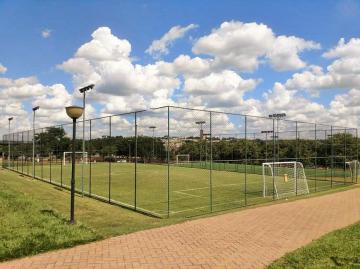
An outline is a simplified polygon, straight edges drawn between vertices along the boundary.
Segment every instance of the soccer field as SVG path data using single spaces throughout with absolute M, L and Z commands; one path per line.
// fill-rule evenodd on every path
M 76 188 L 80 193 L 83 189 L 85 194 L 97 196 L 107 201 L 117 202 L 130 207 L 164 216 L 176 214 L 193 215 L 271 201 L 272 197 L 263 197 L 263 180 L 261 170 L 261 165 L 247 165 L 245 172 L 245 165 L 225 164 L 213 164 L 212 170 L 209 170 L 209 163 L 194 163 L 181 166 L 177 165 L 145 164 L 137 163 L 135 172 L 135 163 L 110 163 L 99 162 L 88 164 L 76 164 Z M 310 192 L 321 191 L 336 187 L 343 186 L 352 181 L 343 169 L 334 170 L 331 177 L 329 170 L 319 169 L 305 169 Z M 46 164 L 36 163 L 35 176 L 63 186 L 70 186 L 71 168 L 70 164 L 63 165 L 59 164 Z M 32 176 L 32 164 L 21 166 L 14 164 L 13 169 Z M 272 191 L 272 182 L 269 182 L 266 187 Z M 82 186 L 82 168 L 84 168 L 84 178 Z

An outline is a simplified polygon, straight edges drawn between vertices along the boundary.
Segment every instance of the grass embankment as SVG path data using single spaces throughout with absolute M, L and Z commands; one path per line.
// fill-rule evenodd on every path
M 77 223 L 74 227 L 67 224 L 69 213 L 70 193 L 64 189 L 5 170 L 0 170 L 0 212 L 1 216 L 0 223 L 0 261 L 35 254 L 53 249 L 64 248 L 95 240 L 142 230 L 182 222 L 188 218 L 175 216 L 168 219 L 160 219 L 147 216 L 138 213 L 89 198 L 76 195 L 75 219 Z M 324 192 L 313 193 L 309 196 L 317 196 L 336 191 L 345 190 L 353 186 L 349 186 L 345 188 L 337 188 Z M 298 196 L 290 200 L 306 198 L 306 196 Z M 225 212 L 239 211 L 243 209 L 234 209 Z M 277 203 L 286 202 L 282 200 L 272 202 Z M 221 214 L 219 212 L 211 215 Z
M 272 269 L 283 268 L 333 268 L 337 267 L 346 268 L 360 268 L 360 222 L 350 226 L 330 233 L 313 242 L 306 246 L 287 254 L 283 257 L 271 264 L 268 268 Z
M 179 222 L 180 218 L 158 219 L 141 214 L 77 195 L 75 213 L 76 225 L 72 226 L 68 224 L 70 196 L 68 191 L 57 188 L 52 185 L 26 177 L 21 177 L 17 174 L 0 169 L 0 261 L 34 254 L 54 249 L 64 248 L 108 237 Z

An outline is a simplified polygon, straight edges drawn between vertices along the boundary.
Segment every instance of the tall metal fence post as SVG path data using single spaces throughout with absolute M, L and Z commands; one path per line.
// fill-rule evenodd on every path
M 44 152 L 42 143 L 42 139 L 41 138 L 43 134 L 43 129 L 41 129 L 40 138 L 40 154 L 41 158 L 40 156 L 41 160 L 41 178 L 44 179 L 43 173 L 44 159 Z
M 358 139 L 359 141 L 358 132 L 358 128 L 356 128 L 356 160 L 359 161 L 359 146 L 358 146 L 359 144 Z M 359 168 L 357 168 L 356 171 L 356 184 L 358 181 L 358 172 Z
M 333 186 L 333 171 L 334 173 L 333 168 L 334 170 L 333 163 L 333 156 L 334 152 L 333 149 L 334 151 L 333 144 L 333 127 L 331 124 L 331 136 L 330 134 L 331 138 L 331 189 Z
M 248 155 L 248 149 L 247 132 L 247 117 L 246 115 L 244 119 L 245 131 L 245 157 L 244 178 L 244 189 L 245 194 L 244 199 L 245 206 L 247 206 L 247 173 Z
M 275 129 L 275 120 L 273 117 L 273 169 L 275 169 L 275 163 L 276 153 L 276 149 L 275 132 L 276 134 Z M 275 200 L 275 172 L 274 170 L 272 174 L 273 196 L 273 200 Z
M 170 213 L 170 108 L 168 105 L 167 110 L 168 110 L 167 117 L 167 216 L 169 219 Z
M 134 200 L 135 198 L 134 205 L 136 211 L 137 209 L 137 161 L 138 147 L 137 142 L 138 144 L 137 137 L 137 112 L 135 112 L 135 159 L 134 174 L 135 172 L 134 179 L 134 189 L 135 195 Z
M 314 127 L 315 133 L 315 193 L 317 190 L 317 160 L 318 156 L 317 147 L 317 126 L 315 123 Z
M 210 198 L 210 211 L 213 212 L 213 195 L 212 174 L 213 156 L 213 151 L 212 134 L 212 113 L 210 110 L 210 183 L 209 181 L 210 187 L 210 194 L 209 192 Z M 206 144 L 206 141 L 205 142 Z
M 295 136 L 296 142 L 295 140 L 296 144 L 295 161 L 296 161 L 295 166 L 295 194 L 297 197 L 298 193 L 298 173 L 297 166 L 299 153 L 298 134 L 298 123 L 296 120 L 295 125 L 295 132 L 296 138 Z
M 89 162 L 89 195 L 91 198 L 91 193 L 92 175 L 92 120 L 89 120 L 89 144 L 88 142 L 89 150 L 89 158 L 88 156 Z
M 346 166 L 347 150 L 347 143 L 346 139 L 347 141 L 346 134 L 347 134 L 346 131 L 347 131 L 345 127 L 344 132 L 344 162 L 343 166 L 344 170 L 344 182 L 342 183 L 346 184 Z
M 21 169 L 23 175 L 24 173 L 24 156 L 25 158 L 24 149 L 24 132 L 21 132 L 22 139 L 21 146 L 22 144 L 21 151 Z
M 109 165 L 108 169 L 109 177 L 109 182 L 108 180 L 109 186 L 108 192 L 109 204 L 111 201 L 111 163 L 112 159 L 111 148 L 112 147 L 111 142 L 111 115 L 109 118 L 109 140 L 108 138 L 109 143 L 108 148 L 109 146 L 109 157 L 108 155 L 109 161 Z

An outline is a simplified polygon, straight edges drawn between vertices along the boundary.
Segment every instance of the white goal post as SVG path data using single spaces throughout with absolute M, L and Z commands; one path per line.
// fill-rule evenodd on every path
M 350 168 L 349 169 L 351 178 L 353 182 L 356 182 L 359 175 L 360 164 L 358 160 L 353 160 L 351 161 L 345 162 L 346 167 Z
M 267 162 L 262 164 L 263 188 L 263 197 L 275 195 L 275 198 L 278 199 L 284 198 L 296 195 L 309 194 L 309 190 L 305 172 L 303 164 L 301 162 L 291 161 L 289 162 Z
M 179 154 L 177 155 L 176 156 L 176 164 L 190 163 L 190 154 Z
M 86 152 L 75 152 L 75 155 L 80 157 L 74 157 L 79 159 L 81 163 L 83 163 L 87 164 L 88 162 L 88 153 Z M 63 152 L 63 164 L 65 167 L 66 163 L 66 159 L 67 155 L 71 155 L 67 158 L 71 161 L 71 156 L 72 152 Z M 83 161 L 83 157 L 84 155 L 84 159 Z

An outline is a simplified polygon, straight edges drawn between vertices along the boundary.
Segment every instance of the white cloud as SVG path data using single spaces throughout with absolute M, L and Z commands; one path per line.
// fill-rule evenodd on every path
M 343 58 L 352 57 L 360 57 L 360 38 L 351 38 L 348 43 L 345 43 L 345 39 L 341 38 L 338 43 L 337 46 L 324 53 L 323 56 L 326 58 L 332 58 L 345 57 Z
M 108 27 L 99 27 L 92 35 L 92 40 L 79 48 L 74 57 L 69 59 L 58 67 L 72 74 L 75 87 L 89 83 L 96 83 L 96 100 L 105 105 L 104 111 L 111 112 L 122 110 L 126 108 L 130 109 L 145 105 L 152 103 L 158 103 L 160 99 L 164 101 L 168 99 L 172 92 L 179 87 L 180 83 L 176 73 L 168 69 L 169 65 L 164 62 L 157 62 L 153 64 L 146 65 L 134 64 L 130 55 L 131 51 L 131 45 L 127 40 L 121 39 L 113 35 Z M 114 102 L 115 99 L 123 105 L 112 105 L 108 102 Z M 115 96 L 118 98 L 109 98 L 104 95 Z M 153 99 L 158 101 L 154 102 Z
M 0 74 L 2 74 L 6 73 L 7 69 L 5 66 L 0 63 Z
M 255 88 L 258 82 L 253 79 L 242 79 L 238 74 L 233 71 L 225 70 L 219 73 L 212 73 L 207 76 L 199 78 L 193 78 L 191 77 L 186 79 L 184 85 L 184 92 L 192 95 L 193 96 L 201 96 L 202 101 L 209 107 L 229 107 L 239 105 L 243 98 L 243 94 L 247 91 Z
M 146 50 L 146 52 L 156 58 L 159 58 L 161 55 L 170 53 L 169 52 L 169 46 L 171 46 L 175 40 L 176 40 L 183 37 L 187 32 L 198 27 L 199 26 L 195 24 L 191 24 L 189 25 L 184 27 L 178 26 L 174 26 L 158 40 L 154 40 L 151 44 Z
M 320 45 L 312 41 L 307 41 L 301 38 L 293 36 L 278 36 L 275 41 L 271 49 L 267 54 L 268 59 L 269 58 L 271 66 L 278 71 L 282 71 L 298 69 L 303 68 L 307 65 L 305 62 L 299 58 L 298 53 L 299 53 L 305 50 L 316 49 L 320 49 Z
M 289 70 L 301 68 L 305 66 L 305 62 L 300 59 L 298 54 L 305 49 L 318 49 L 320 45 L 312 41 L 307 41 L 293 36 L 289 37 L 285 36 L 280 36 L 276 37 L 271 28 L 264 24 L 252 23 L 244 23 L 236 21 L 231 21 L 222 23 L 219 28 L 212 30 L 211 34 L 199 38 L 193 47 L 193 52 L 199 54 L 207 54 L 213 56 L 217 65 L 225 67 L 234 67 L 241 71 L 252 71 L 258 68 L 259 64 L 263 61 L 265 56 L 270 59 L 271 65 L 277 70 Z
M 50 37 L 52 33 L 52 30 L 48 29 L 43 29 L 41 33 L 42 37 L 46 39 Z

